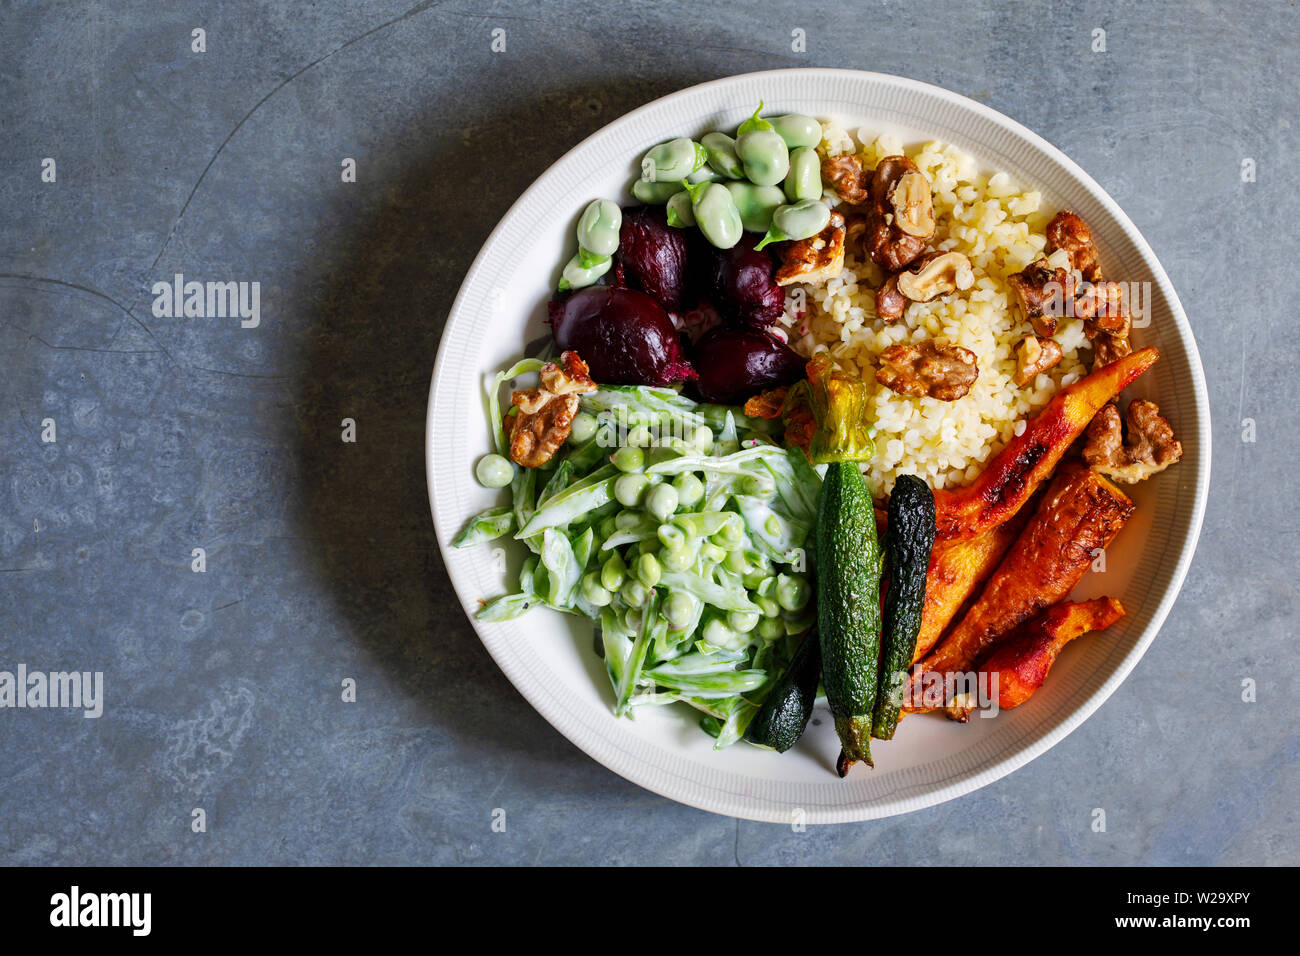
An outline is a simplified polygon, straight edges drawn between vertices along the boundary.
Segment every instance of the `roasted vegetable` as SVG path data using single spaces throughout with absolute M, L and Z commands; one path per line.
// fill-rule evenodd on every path
M 690 306 L 688 259 L 689 242 L 686 234 L 668 225 L 663 207 L 648 205 L 623 209 L 617 256 L 622 266 L 625 279 L 631 288 L 642 290 L 653 298 L 667 311 L 677 313 Z
M 743 738 L 756 746 L 781 752 L 789 750 L 804 732 L 811 717 L 821 672 L 820 644 L 818 635 L 811 632 L 805 635 L 785 672 L 764 699 L 760 708 L 749 724 Z
M 884 604 L 880 677 L 873 715 L 872 736 L 887 740 L 893 738 L 921 623 L 926 594 L 926 579 L 934 537 L 935 515 L 933 494 L 926 481 L 911 475 L 902 475 L 896 481 L 889 499 L 887 533 L 885 549 L 885 567 L 889 582 Z
M 873 433 L 869 423 L 870 390 L 861 379 L 836 369 L 827 353 L 820 353 L 806 364 L 807 379 L 794 385 L 787 395 L 781 412 L 789 436 L 791 424 L 811 422 L 815 427 L 806 449 L 813 463 L 869 460 L 874 453 Z
M 921 626 L 912 660 L 913 664 L 931 651 L 948 625 L 993 571 L 1019 535 L 1029 515 L 1028 509 L 1023 509 L 1009 520 L 973 538 L 953 540 L 934 544 L 927 574 L 925 599 Z
M 577 350 L 589 365 L 591 378 L 603 384 L 618 384 L 664 386 L 695 377 L 695 373 L 682 353 L 677 330 L 668 314 L 651 296 L 635 290 L 605 286 L 592 286 L 550 303 L 548 313 L 555 341 L 561 350 Z
M 1063 647 L 1072 640 L 1087 633 L 1104 629 L 1124 616 L 1125 611 L 1118 599 L 1110 596 L 1076 603 L 1064 603 L 1053 606 L 1038 617 L 1022 625 L 998 644 L 979 669 L 991 675 L 987 686 L 996 688 L 999 709 L 1012 709 L 1027 700 L 1040 686 Z
M 1053 482 L 1021 534 L 962 619 L 913 674 L 913 682 L 923 681 L 923 672 L 935 672 L 947 680 L 950 675 L 968 671 L 992 645 L 1022 623 L 1067 596 L 1089 568 L 1099 550 L 1107 546 L 1133 512 L 1133 502 L 1109 480 L 1081 466 L 1072 464 L 1063 469 Z
M 731 322 L 746 324 L 766 329 L 785 312 L 785 294 L 775 281 L 777 264 L 771 252 L 753 249 L 758 238 L 754 233 L 746 233 L 734 247 L 724 250 L 711 247 L 704 275 L 704 292 L 721 316 Z
M 757 392 L 793 382 L 802 375 L 804 360 L 787 345 L 765 331 L 755 328 L 720 325 L 710 329 L 696 343 L 691 354 L 699 374 L 693 387 L 703 401 L 726 405 L 739 404 Z
M 842 778 L 858 759 L 872 764 L 869 746 L 876 693 L 880 630 L 880 564 L 872 496 L 855 461 L 835 461 L 828 467 L 819 496 L 816 538 L 818 617 L 824 686 L 842 748 L 836 768 Z
M 1022 434 L 1012 440 L 972 485 L 956 491 L 936 491 L 937 540 L 974 537 L 1007 520 L 1027 502 L 1039 484 L 1051 474 L 1063 454 L 1088 425 L 1098 411 L 1149 368 L 1160 357 L 1157 349 L 1149 347 L 1134 353 L 1061 390 L 1027 426 Z

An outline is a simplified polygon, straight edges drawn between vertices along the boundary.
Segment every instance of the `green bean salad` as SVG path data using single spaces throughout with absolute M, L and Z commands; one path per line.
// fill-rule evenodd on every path
M 702 712 L 701 725 L 721 748 L 737 741 L 814 622 L 807 553 L 821 479 L 801 450 L 782 448 L 774 438 L 775 422 L 751 418 L 723 406 L 696 403 L 667 388 L 601 385 L 582 396 L 567 441 L 543 468 L 518 468 L 508 459 L 498 392 L 507 381 L 542 369 L 541 359 L 526 359 L 487 380 L 487 403 L 497 451 L 478 461 L 476 475 L 486 487 L 509 488 L 510 503 L 475 515 L 453 541 L 455 548 L 471 547 L 511 535 L 528 549 L 513 591 L 487 601 L 475 615 L 483 622 L 508 621 L 540 605 L 595 621 L 617 716 L 632 716 L 638 707 L 682 702 Z

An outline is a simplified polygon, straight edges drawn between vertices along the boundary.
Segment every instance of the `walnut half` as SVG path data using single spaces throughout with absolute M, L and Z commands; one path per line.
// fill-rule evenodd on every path
M 1102 278 L 1098 252 L 1089 229 L 1080 216 L 1070 210 L 1062 210 L 1046 225 L 1047 251 L 1063 250 L 1069 254 L 1071 268 L 1081 273 L 1084 280 L 1098 283 Z
M 940 346 L 930 338 L 916 345 L 903 343 L 887 347 L 879 355 L 880 365 L 876 373 L 877 382 L 894 391 L 915 397 L 928 397 L 943 401 L 954 401 L 966 395 L 978 377 L 978 366 L 973 352 L 957 346 Z
M 867 229 L 865 237 L 866 249 L 871 258 L 884 269 L 897 271 L 907 266 L 919 257 L 935 229 L 931 185 L 912 160 L 902 155 L 885 157 L 879 164 L 870 179 Z
M 902 318 L 908 301 L 926 302 L 971 286 L 973 282 L 969 259 L 959 252 L 929 253 L 913 263 L 909 269 L 895 274 L 888 279 L 876 294 L 876 313 L 883 321 L 892 322 Z
M 1048 338 L 1056 332 L 1058 318 L 1064 314 L 1065 303 L 1074 297 L 1076 284 L 1070 271 L 1046 258 L 1038 258 L 1023 270 L 1008 277 L 1008 282 L 1012 287 L 1025 318 L 1029 320 L 1038 336 Z
M 541 387 L 513 391 L 511 402 L 517 414 L 505 416 L 504 423 L 511 459 L 523 467 L 534 468 L 547 463 L 568 437 L 579 403 L 579 395 L 597 389 L 590 377 L 588 366 L 575 351 L 569 350 L 561 354 L 561 364 L 547 362 L 540 371 Z
M 1019 386 L 1023 386 L 1034 380 L 1037 375 L 1054 367 L 1062 360 L 1063 354 L 1061 346 L 1050 338 L 1041 339 L 1034 336 L 1028 336 L 1021 342 L 1017 357 L 1017 370 L 1013 377 L 1014 382 Z
M 782 255 L 782 264 L 774 276 L 777 286 L 786 286 L 797 282 L 817 286 L 838 275 L 843 271 L 846 233 L 844 216 L 832 209 L 828 225 L 817 235 L 801 240 L 786 243 Z
M 1181 443 L 1177 441 L 1167 420 L 1160 415 L 1158 405 L 1147 400 L 1135 399 L 1130 403 L 1126 417 L 1128 445 L 1124 444 L 1119 412 L 1114 405 L 1105 405 L 1089 424 L 1083 455 L 1085 462 L 1097 472 L 1122 483 L 1135 483 L 1161 471 L 1180 460 L 1182 453 Z

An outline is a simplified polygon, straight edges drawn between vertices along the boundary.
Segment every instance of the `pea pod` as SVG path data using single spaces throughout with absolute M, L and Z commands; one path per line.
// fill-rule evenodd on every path
M 703 166 L 707 157 L 707 149 L 684 136 L 661 144 L 648 151 L 642 159 L 642 180 L 658 182 L 671 182 L 680 181 L 695 172 Z
M 744 170 L 735 150 L 735 140 L 723 132 L 711 132 L 702 137 L 701 144 L 705 147 L 708 166 L 722 176 L 732 179 L 740 179 L 744 177 Z
M 743 232 L 741 217 L 731 194 L 726 187 L 717 183 L 691 184 L 683 182 L 683 186 L 690 194 L 692 201 L 692 210 L 700 230 L 713 246 L 722 249 L 729 249 L 736 245 Z
M 696 218 L 693 211 L 690 193 L 684 189 L 673 195 L 667 202 L 667 225 L 677 228 L 683 228 L 696 225 Z
M 618 205 L 610 200 L 595 200 L 588 205 L 580 219 L 576 229 L 579 246 L 597 256 L 610 257 L 618 248 L 622 214 Z
M 680 182 L 656 182 L 638 178 L 631 184 L 631 192 L 636 199 L 648 205 L 663 205 L 675 194 L 681 190 Z
M 730 192 L 739 212 L 743 228 L 748 231 L 764 233 L 770 227 L 774 210 L 786 202 L 786 198 L 781 188 L 774 186 L 757 186 L 744 180 L 724 183 L 726 189 Z
M 820 122 L 813 117 L 802 114 L 788 114 L 783 116 L 773 117 L 770 121 L 770 126 L 785 142 L 791 150 L 808 147 L 815 147 L 822 141 L 822 130 Z
M 772 131 L 774 128 L 772 123 L 760 116 L 764 103 L 760 99 L 760 103 L 750 118 L 743 122 L 737 129 L 737 138 L 746 133 L 759 130 L 766 131 Z
M 581 251 L 572 257 L 562 270 L 562 276 L 558 285 L 559 290 L 580 289 L 592 285 L 602 276 L 609 271 L 612 261 L 608 255 L 591 263 L 591 257 L 586 257 L 591 265 L 583 265 L 584 258 Z
M 820 166 L 820 158 L 814 148 L 801 146 L 790 153 L 790 170 L 784 182 L 784 194 L 791 203 L 807 200 L 821 200 L 823 193 Z
M 514 524 L 514 513 L 509 507 L 497 507 L 481 513 L 472 517 L 453 541 L 452 546 L 458 548 L 470 547 L 499 537 L 509 532 Z
M 789 171 L 789 150 L 779 135 L 770 129 L 754 129 L 741 134 L 736 140 L 736 153 L 742 164 L 747 178 L 756 185 L 765 186 L 778 184 L 785 179 Z
M 826 227 L 830 218 L 830 209 L 820 200 L 805 200 L 794 204 L 782 206 L 775 210 L 772 223 L 763 239 L 756 245 L 755 249 L 761 249 L 772 242 L 804 239 L 816 235 Z

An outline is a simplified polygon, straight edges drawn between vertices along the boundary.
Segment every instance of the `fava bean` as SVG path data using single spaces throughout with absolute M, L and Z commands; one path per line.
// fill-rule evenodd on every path
M 673 195 L 667 202 L 666 213 L 668 225 L 677 228 L 684 228 L 696 225 L 696 220 L 693 210 L 690 194 L 685 190 L 681 190 Z
M 664 205 L 673 195 L 681 190 L 680 182 L 655 182 L 637 178 L 632 184 L 631 191 L 635 198 L 648 205 Z
M 760 116 L 764 103 L 760 99 L 760 103 L 750 118 L 740 124 L 737 130 L 737 138 L 745 133 L 753 131 L 772 131 L 774 128 L 772 123 Z
M 743 167 L 735 151 L 735 140 L 723 132 L 711 132 L 702 137 L 701 143 L 706 149 L 708 166 L 721 175 L 730 179 L 741 179 L 744 175 Z
M 599 256 L 610 256 L 618 249 L 622 215 L 621 210 L 617 204 L 609 200 L 595 200 L 589 204 L 580 218 L 576 229 L 578 242 L 581 247 Z
M 510 461 L 501 455 L 490 453 L 480 458 L 476 465 L 475 470 L 476 477 L 480 484 L 489 488 L 501 488 L 507 486 L 513 481 L 515 474 L 515 467 Z
M 726 178 L 716 171 L 710 166 L 706 164 L 686 178 L 687 183 L 696 184 L 706 182 L 716 182 Z
M 757 630 L 758 636 L 764 640 L 769 642 L 786 635 L 785 623 L 778 618 L 765 617 L 758 623 Z
M 816 147 L 822 141 L 822 126 L 816 118 L 802 114 L 788 114 L 782 116 L 772 117 L 769 121 L 773 130 L 780 136 L 790 149 Z
M 757 186 L 770 186 L 783 182 L 789 171 L 789 150 L 779 135 L 769 129 L 755 129 L 740 135 L 736 142 L 736 152 L 741 161 L 747 178 Z
M 820 157 L 812 147 L 802 147 L 792 151 L 790 158 L 790 170 L 784 182 L 784 194 L 792 204 L 804 200 L 821 200 L 823 192 L 820 169 Z
M 657 182 L 671 182 L 683 180 L 703 166 L 707 157 L 707 150 L 701 145 L 683 137 L 660 144 L 647 152 L 642 161 L 642 179 Z
M 778 186 L 758 186 L 746 181 L 734 181 L 725 184 L 737 207 L 743 227 L 746 231 L 765 233 L 771 224 L 774 211 L 787 201 L 784 191 Z
M 578 289 L 585 288 L 592 285 L 610 269 L 613 260 L 607 256 L 589 265 L 583 265 L 583 257 L 581 251 L 572 257 L 562 270 L 562 275 L 557 287 L 561 290 Z
M 821 200 L 804 200 L 794 204 L 780 206 L 774 211 L 772 224 L 763 239 L 756 245 L 755 249 L 761 249 L 770 243 L 779 241 L 804 239 L 816 235 L 826 227 L 830 219 L 830 210 Z
M 742 235 L 743 229 L 739 212 L 729 190 L 718 182 L 686 186 L 692 197 L 692 207 L 698 227 L 711 244 L 718 248 L 728 249 L 736 245 Z

